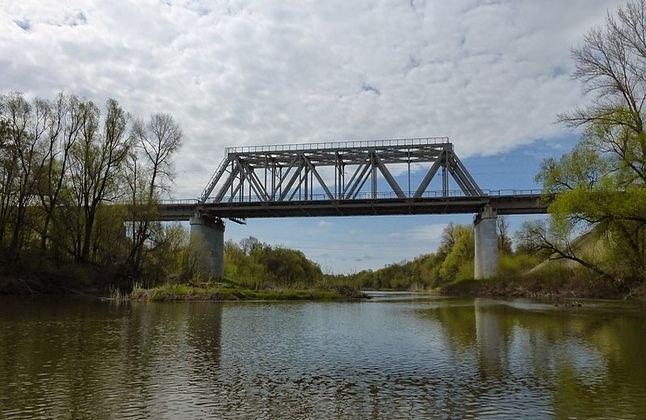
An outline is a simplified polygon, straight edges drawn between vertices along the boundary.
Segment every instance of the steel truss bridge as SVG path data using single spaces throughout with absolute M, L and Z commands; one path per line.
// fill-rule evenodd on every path
M 225 157 L 211 178 L 199 199 L 162 202 L 160 206 L 160 219 L 165 220 L 188 220 L 197 213 L 216 218 L 228 218 L 234 220 L 256 217 L 282 217 L 478 213 L 487 206 L 498 214 L 525 214 L 546 213 L 547 205 L 539 190 L 482 190 L 455 153 L 453 145 L 446 136 L 422 138 L 334 142 L 227 148 Z M 423 169 L 425 174 L 418 183 L 412 184 L 411 173 Z M 440 188 L 429 188 L 437 177 Z

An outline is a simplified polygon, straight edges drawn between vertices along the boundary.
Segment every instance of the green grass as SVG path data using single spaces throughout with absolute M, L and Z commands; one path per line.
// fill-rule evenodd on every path
M 194 286 L 183 284 L 171 284 L 149 289 L 136 288 L 130 293 L 130 298 L 134 300 L 165 302 L 163 301 L 230 301 L 253 300 L 341 300 L 366 297 L 364 295 L 354 292 L 350 293 L 346 290 L 326 289 L 281 289 L 253 290 L 239 287 L 213 286 Z

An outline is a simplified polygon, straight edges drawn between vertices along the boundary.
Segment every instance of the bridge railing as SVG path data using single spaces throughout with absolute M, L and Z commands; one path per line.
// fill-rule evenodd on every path
M 424 138 L 392 139 L 380 140 L 358 140 L 338 141 L 292 144 L 229 147 L 225 149 L 227 154 L 236 153 L 280 152 L 299 151 L 330 149 L 357 148 L 383 147 L 404 146 L 419 146 L 441 144 L 445 144 L 449 143 L 449 137 L 426 137 Z
M 544 190 L 536 189 L 500 189 L 496 190 L 483 190 L 483 197 L 492 196 L 514 196 L 541 195 Z M 375 193 L 369 192 L 365 192 L 358 195 L 351 200 L 375 200 L 400 199 L 395 192 L 379 192 Z M 255 195 L 248 195 L 240 196 L 238 195 L 231 198 L 231 196 L 226 196 L 222 199 L 222 203 L 247 203 L 268 202 L 265 198 Z M 435 191 L 425 191 L 420 198 L 438 198 L 469 197 L 461 190 L 449 190 L 446 195 L 442 190 Z M 300 197 L 296 196 L 290 200 L 282 201 L 286 203 L 308 201 L 308 202 L 319 201 L 329 201 L 330 197 L 326 194 L 318 193 Z M 333 195 L 333 200 L 342 200 L 346 199 L 341 194 Z M 414 192 L 412 191 L 404 194 L 409 198 L 414 197 Z
M 493 196 L 509 196 L 530 195 L 541 195 L 545 193 L 545 191 L 541 189 L 499 189 L 497 190 L 492 189 L 483 191 L 486 195 Z
M 195 205 L 199 203 L 199 199 L 166 199 L 164 200 L 160 200 L 158 203 L 161 205 Z
M 542 195 L 544 191 L 540 189 L 493 189 L 489 190 L 483 190 L 483 197 L 492 196 L 513 196 Z M 373 199 L 377 200 L 392 199 L 399 199 L 395 192 L 378 192 L 374 194 L 370 192 L 364 192 L 356 196 L 353 200 L 368 200 Z M 450 190 L 446 196 L 440 189 L 435 191 L 425 191 L 420 198 L 467 197 L 462 190 Z M 157 202 L 161 205 L 197 205 L 200 201 L 197 199 L 164 199 Z M 230 202 L 235 203 L 264 202 L 268 200 L 256 195 L 235 196 Z M 319 193 L 306 197 L 295 197 L 290 201 L 329 201 L 330 199 L 326 194 Z M 335 200 L 340 200 L 345 199 L 339 194 L 333 195 Z M 231 196 L 224 196 L 223 203 L 229 202 Z M 415 192 L 410 192 L 406 193 L 407 198 L 412 198 Z M 116 203 L 128 205 L 132 203 L 124 201 Z

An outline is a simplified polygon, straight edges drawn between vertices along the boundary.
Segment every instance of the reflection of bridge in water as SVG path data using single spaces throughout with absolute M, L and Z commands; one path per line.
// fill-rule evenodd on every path
M 547 204 L 541 200 L 541 192 L 534 190 L 482 190 L 457 156 L 448 138 L 426 138 L 337 142 L 227 148 L 225 157 L 211 178 L 199 199 L 164 202 L 160 205 L 160 220 L 191 220 L 191 237 L 204 243 L 210 252 L 210 270 L 217 276 L 223 276 L 224 217 L 237 222 L 245 218 L 278 217 L 441 214 L 475 213 L 475 278 L 489 277 L 496 272 L 498 258 L 496 228 L 497 214 L 534 214 L 546 212 Z M 421 180 L 413 182 L 411 174 L 423 169 L 425 173 Z

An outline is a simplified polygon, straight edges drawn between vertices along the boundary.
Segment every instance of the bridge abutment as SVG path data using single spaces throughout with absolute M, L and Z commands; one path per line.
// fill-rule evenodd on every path
M 211 276 L 220 279 L 224 277 L 224 236 L 225 226 L 222 219 L 196 213 L 190 219 L 190 247 L 191 259 L 194 265 L 196 271 L 205 276 Z
M 491 206 L 487 205 L 479 212 L 474 221 L 474 240 L 475 244 L 474 271 L 474 279 L 484 279 L 489 278 L 495 275 L 498 268 L 499 259 L 498 250 L 497 228 L 496 224 L 497 220 L 497 213 Z

